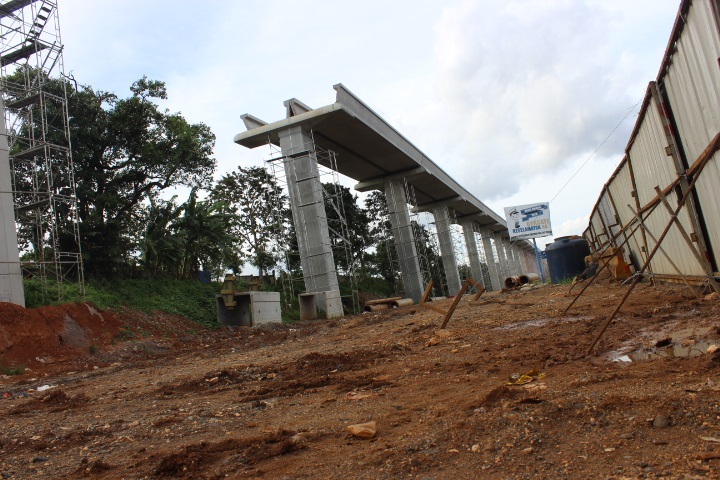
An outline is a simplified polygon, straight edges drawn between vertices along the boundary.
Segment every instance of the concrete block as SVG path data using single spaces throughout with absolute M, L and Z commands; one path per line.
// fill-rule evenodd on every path
M 252 326 L 270 323 L 282 323 L 280 301 L 280 292 L 248 292 L 251 300 L 252 312 Z
M 317 304 L 318 310 L 322 311 L 327 319 L 342 317 L 344 314 L 339 290 L 333 290 L 331 291 L 317 292 Z
M 233 309 L 226 308 L 220 295 L 216 296 L 219 323 L 228 326 L 255 326 L 268 323 L 282 323 L 280 303 L 280 294 L 277 292 L 243 292 L 234 294 L 234 298 L 237 304 Z

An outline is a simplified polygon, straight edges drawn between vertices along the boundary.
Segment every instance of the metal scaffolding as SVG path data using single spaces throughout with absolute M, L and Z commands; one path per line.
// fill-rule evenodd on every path
M 309 245 L 315 251 L 330 252 L 334 260 L 339 278 L 349 286 L 350 294 L 341 296 L 346 304 L 356 313 L 360 310 L 356 280 L 357 260 L 354 254 L 350 238 L 350 231 L 346 218 L 345 208 L 337 165 L 337 153 L 331 150 L 325 150 L 315 145 L 314 141 L 297 148 L 302 152 L 312 152 L 317 162 L 317 183 L 309 182 L 320 186 L 323 192 L 318 192 L 323 199 L 327 217 L 323 219 L 324 225 L 331 234 L 325 241 L 328 245 L 320 245 L 308 235 L 306 228 L 308 219 L 303 218 L 304 210 L 298 209 L 292 212 L 292 219 L 285 212 L 280 200 L 276 199 L 276 221 L 281 234 L 276 241 L 278 249 L 282 254 L 284 266 L 281 276 L 286 307 L 291 307 L 290 303 L 297 293 L 307 288 L 307 281 L 320 272 L 308 271 L 314 267 L 312 262 L 301 268 L 298 252 L 292 246 L 293 227 L 298 245 Z M 269 171 L 274 177 L 284 195 L 290 197 L 288 179 L 305 180 L 308 172 L 296 169 L 295 164 L 284 155 L 277 146 L 269 143 L 270 154 L 266 162 Z
M 40 279 L 48 297 L 62 298 L 62 283 L 75 283 L 84 295 L 84 285 L 76 191 L 71 146 L 60 27 L 56 1 L 42 0 L 11 0 L 0 4 L 0 64 L 2 78 L 0 82 L 10 154 L 13 193 L 23 276 Z
M 434 279 L 433 285 L 432 296 L 444 296 L 448 295 L 448 289 L 446 275 L 441 265 L 433 260 L 437 260 L 441 261 L 442 257 L 439 250 L 439 244 L 435 227 L 434 219 L 429 212 L 419 212 L 414 187 L 405 180 L 405 188 L 408 202 L 411 207 L 411 224 L 413 228 L 416 247 L 423 283 L 427 284 Z M 433 258 L 429 258 L 428 254 L 431 254 Z

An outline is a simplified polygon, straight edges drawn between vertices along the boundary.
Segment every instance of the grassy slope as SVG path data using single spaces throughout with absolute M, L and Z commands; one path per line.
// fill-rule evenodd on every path
M 217 326 L 216 317 L 215 296 L 219 291 L 220 285 L 215 283 L 205 284 L 195 281 L 185 281 L 164 279 L 160 280 L 122 280 L 98 282 L 87 282 L 84 300 L 75 285 L 64 286 L 60 301 L 47 301 L 46 298 L 57 298 L 57 292 L 49 292 L 45 296 L 40 282 L 25 280 L 26 307 L 32 308 L 44 305 L 86 301 L 94 303 L 101 309 L 116 308 L 124 306 L 141 311 L 150 312 L 157 310 L 169 313 L 178 314 L 196 322 L 208 326 Z

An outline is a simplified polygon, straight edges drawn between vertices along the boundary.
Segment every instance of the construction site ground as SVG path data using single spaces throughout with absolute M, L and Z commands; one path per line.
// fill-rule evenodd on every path
M 2 478 L 195 479 L 248 478 L 284 479 L 407 478 L 429 479 L 616 478 L 720 478 L 720 354 L 713 345 L 720 339 L 720 318 L 716 296 L 682 285 L 640 283 L 590 355 L 584 355 L 601 325 L 628 288 L 606 280 L 590 287 L 566 316 L 561 313 L 570 301 L 567 284 L 483 295 L 478 302 L 464 297 L 446 329 L 440 331 L 441 315 L 417 305 L 338 319 L 237 329 L 206 329 L 174 316 L 126 311 L 100 311 L 85 303 L 29 310 L 0 303 L 0 361 L 7 374 L 0 379 L 0 474 Z M 352 435 L 347 426 L 375 422 L 373 438 Z M 447 309 L 451 298 L 434 304 Z

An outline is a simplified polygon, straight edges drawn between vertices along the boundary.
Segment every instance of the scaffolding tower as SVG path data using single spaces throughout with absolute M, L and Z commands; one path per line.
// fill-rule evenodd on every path
M 0 62 L 2 105 L 8 140 L 15 212 L 23 275 L 27 278 L 38 278 L 43 286 L 43 293 L 49 297 L 62 298 L 62 283 L 76 283 L 84 296 L 84 285 L 76 191 L 71 148 L 66 86 L 57 2 L 48 0 L 10 0 L 0 3 Z

